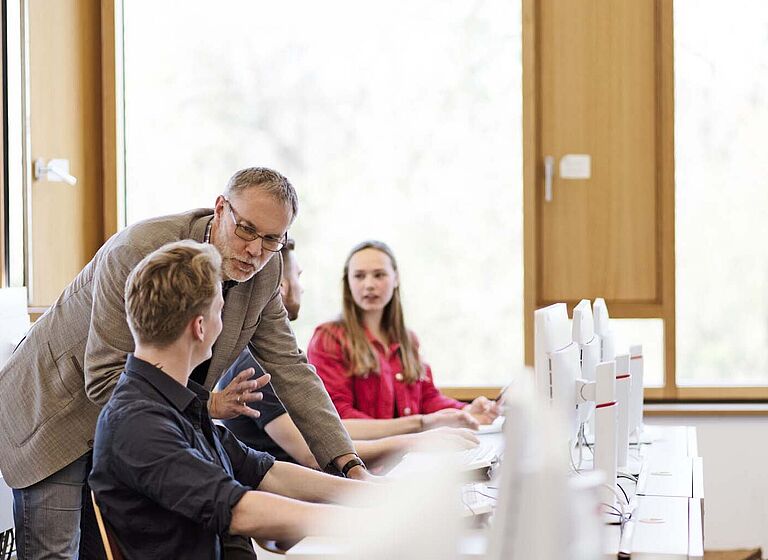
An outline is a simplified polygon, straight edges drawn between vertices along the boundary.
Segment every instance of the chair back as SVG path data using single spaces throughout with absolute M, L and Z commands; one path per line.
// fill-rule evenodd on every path
M 101 536 L 107 559 L 108 560 L 125 560 L 120 550 L 113 532 L 104 519 L 99 508 L 94 492 L 91 490 L 91 497 L 94 508 L 95 515 Z

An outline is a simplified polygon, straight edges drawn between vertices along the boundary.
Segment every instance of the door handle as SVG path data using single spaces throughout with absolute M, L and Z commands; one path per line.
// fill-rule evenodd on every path
M 37 158 L 34 163 L 34 176 L 35 180 L 43 180 L 61 182 L 65 182 L 72 186 L 76 185 L 78 179 L 69 173 L 69 159 L 52 159 L 46 163 L 43 158 Z
M 553 199 L 553 190 L 554 162 L 554 156 L 546 156 L 544 159 L 544 174 L 545 202 L 551 202 Z

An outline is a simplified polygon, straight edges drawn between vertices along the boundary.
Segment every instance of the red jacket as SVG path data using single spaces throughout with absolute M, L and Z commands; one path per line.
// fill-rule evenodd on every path
M 342 419 L 358 418 L 367 419 L 390 419 L 395 417 L 395 405 L 399 417 L 415 414 L 425 414 L 448 408 L 463 408 L 465 403 L 443 396 L 433 384 L 431 369 L 425 363 L 426 379 L 410 384 L 404 383 L 398 343 L 392 343 L 387 349 L 366 330 L 366 334 L 374 349 L 378 359 L 380 371 L 363 377 L 349 375 L 350 365 L 344 353 L 348 337 L 343 327 L 335 323 L 325 323 L 316 328 L 307 351 L 309 361 L 314 365 Z

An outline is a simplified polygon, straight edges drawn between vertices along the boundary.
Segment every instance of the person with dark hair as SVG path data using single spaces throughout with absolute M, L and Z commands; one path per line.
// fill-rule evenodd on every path
M 281 255 L 283 260 L 283 269 L 281 277 L 280 289 L 281 299 L 286 310 L 289 321 L 295 321 L 298 317 L 303 289 L 300 280 L 303 270 L 299 264 L 295 256 L 295 239 L 289 238 L 281 251 Z
M 430 367 L 421 360 L 417 337 L 406 328 L 399 290 L 400 278 L 393 252 L 384 242 L 367 241 L 354 246 L 345 263 L 342 277 L 343 309 L 340 319 L 318 326 L 308 346 L 308 358 L 315 367 L 348 430 L 355 427 L 370 437 L 416 432 L 438 426 L 459 426 L 477 428 L 479 423 L 491 423 L 498 415 L 498 404 L 481 395 L 469 405 L 442 395 L 434 384 Z
M 99 416 L 96 429 L 92 470 L 89 481 L 106 522 L 114 534 L 123 558 L 166 558 L 205 559 L 209 558 L 256 558 L 247 537 L 297 540 L 316 530 L 319 520 L 340 511 L 333 506 L 307 502 L 327 502 L 366 483 L 342 479 L 293 465 L 275 462 L 271 455 L 250 449 L 238 441 L 227 429 L 213 423 L 206 407 L 210 392 L 190 378 L 194 368 L 211 357 L 214 344 L 222 331 L 221 254 L 212 246 L 187 240 L 166 245 L 143 258 L 128 276 L 124 293 L 127 319 L 136 347 L 128 356 L 124 372 Z
M 270 384 L 266 384 L 262 389 L 263 400 L 250 403 L 250 407 L 259 412 L 258 418 L 242 415 L 222 422 L 243 442 L 255 449 L 270 452 L 277 460 L 294 462 L 313 468 L 319 468 L 316 460 Z M 365 440 L 365 430 L 361 430 L 361 437 L 357 437 L 358 425 L 347 426 L 358 454 L 370 468 L 389 467 L 411 449 L 425 446 L 462 449 L 474 447 L 479 441 L 470 430 L 444 427 L 422 433 L 406 434 Z M 296 256 L 294 239 L 289 239 L 282 252 L 284 264 L 281 285 L 281 296 L 289 317 L 293 320 L 298 318 L 303 290 L 300 280 L 302 269 Z M 240 372 L 248 368 L 254 368 L 257 378 L 264 374 L 263 370 L 246 349 L 222 378 L 220 383 L 227 384 Z
M 195 368 L 191 378 L 210 391 L 247 345 L 271 375 L 277 391 L 320 464 L 355 478 L 369 477 L 320 380 L 298 347 L 280 298 L 281 257 L 274 258 L 286 243 L 289 228 L 298 213 L 297 193 L 286 177 L 271 169 L 256 167 L 236 171 L 212 207 L 135 223 L 111 237 L 33 327 L 0 371 L 0 470 L 14 494 L 14 515 L 20 560 L 56 557 L 77 557 L 81 543 L 100 542 L 93 514 L 80 515 L 88 507 L 86 478 L 90 468 L 97 415 L 109 398 L 124 369 L 127 355 L 134 350 L 134 341 L 126 321 L 124 291 L 127 275 L 143 257 L 167 243 L 187 239 L 211 244 L 222 256 L 223 330 L 210 357 Z M 216 419 L 258 414 L 246 405 L 259 398 L 259 380 L 250 380 L 251 370 L 241 374 L 207 401 L 208 412 Z

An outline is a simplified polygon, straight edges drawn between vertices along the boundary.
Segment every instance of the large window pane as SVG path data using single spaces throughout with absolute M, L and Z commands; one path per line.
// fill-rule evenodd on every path
M 768 384 L 768 219 L 768 160 L 764 151 L 768 117 L 768 3 L 749 0 L 737 0 L 726 5 L 717 0 L 675 0 L 675 10 L 676 244 L 677 322 L 677 378 L 680 385 Z
M 642 345 L 644 370 L 643 376 L 644 386 L 649 387 L 661 387 L 664 383 L 664 322 L 660 319 L 617 319 L 611 318 L 611 324 L 615 334 L 615 347 L 617 355 L 628 353 L 631 345 Z
M 299 191 L 301 210 L 292 232 L 304 270 L 305 293 L 301 316 L 295 326 L 300 343 L 305 344 L 316 325 L 337 315 L 340 309 L 340 275 L 346 252 L 358 241 L 374 237 L 390 243 L 399 259 L 406 315 L 440 384 L 502 383 L 522 362 L 521 8 L 519 0 L 394 2 L 308 1 L 271 2 L 229 1 L 225 3 L 153 1 L 125 1 L 126 203 L 129 223 L 152 215 L 211 205 L 232 171 L 248 165 L 269 165 L 287 174 Z

